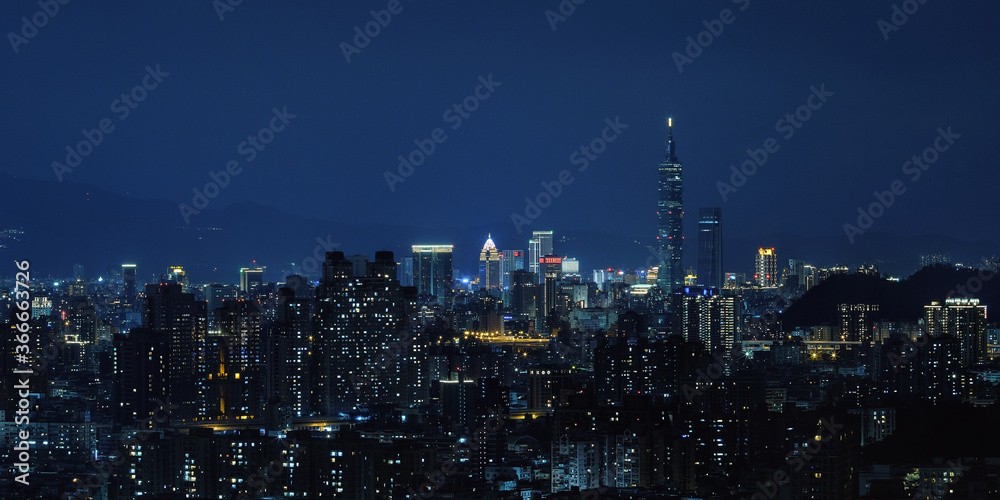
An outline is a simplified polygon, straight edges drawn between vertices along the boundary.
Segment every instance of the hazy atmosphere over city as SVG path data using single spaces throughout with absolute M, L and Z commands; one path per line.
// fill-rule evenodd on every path
M 0 325 L 3 329 L 0 399 L 0 498 L 614 498 L 1000 498 L 998 442 L 970 438 L 998 415 L 1000 331 L 986 309 L 1000 299 L 1000 230 L 996 141 L 1000 111 L 1000 3 L 983 0 L 859 0 L 828 2 L 766 0 L 656 1 L 547 0 L 506 2 L 193 0 L 113 3 L 75 0 L 0 1 L 0 107 Z M 970 425 L 921 445 L 920 436 L 958 417 Z M 481 445 L 465 455 L 453 448 L 458 439 Z M 171 450 L 211 450 L 179 460 Z M 30 460 L 18 459 L 20 442 L 30 444 Z M 826 448 L 803 452 L 812 436 Z M 621 411 L 643 426 L 623 427 Z M 245 456 L 243 440 L 262 451 Z
M 679 157 L 685 162 L 685 202 L 690 206 L 724 206 L 729 238 L 755 239 L 777 233 L 846 239 L 843 223 L 857 224 L 857 207 L 867 207 L 897 179 L 907 188 L 865 234 L 932 235 L 972 241 L 993 236 L 999 227 L 990 214 L 999 171 L 989 167 L 991 123 L 998 114 L 995 22 L 1000 8 L 991 2 L 926 3 L 896 27 L 891 2 L 816 3 L 744 1 L 709 2 L 573 3 L 564 17 L 555 3 L 403 3 L 363 48 L 347 49 L 380 5 L 366 2 L 248 3 L 230 6 L 228 0 L 118 5 L 67 3 L 30 39 L 22 36 L 23 21 L 40 10 L 36 2 L 7 2 L 2 6 L 12 49 L 0 54 L 8 78 L 0 92 L 4 112 L 1 172 L 21 178 L 76 183 L 118 195 L 192 205 L 194 194 L 235 159 L 243 170 L 204 209 L 209 213 L 246 202 L 289 214 L 362 227 L 458 228 L 469 231 L 468 247 L 490 231 L 499 243 L 523 239 L 511 219 L 565 168 L 573 172 L 572 183 L 526 228 L 600 232 L 650 245 L 655 234 L 655 164 L 662 157 L 667 117 L 675 118 Z M 962 137 L 915 181 L 902 165 L 932 145 L 941 126 Z M 66 145 L 75 146 L 106 118 L 114 128 L 76 167 L 57 176 L 52 162 L 66 163 Z M 628 126 L 582 173 L 570 156 L 600 135 L 609 117 Z M 393 186 L 385 177 L 439 127 L 447 138 L 408 176 Z M 770 137 L 780 147 L 733 193 L 719 186 Z M 274 108 L 296 118 L 254 157 L 238 147 L 268 124 Z M 162 81 L 132 108 L 118 100 L 146 77 L 148 65 L 163 72 Z M 482 75 L 498 83 L 467 117 L 445 113 L 474 93 Z M 796 127 L 778 122 L 807 102 L 815 86 L 832 94 Z M 725 8 L 732 13 L 717 35 L 696 38 Z M 400 245 L 388 231 L 365 242 L 364 251 Z M 32 222 L 42 223 L 53 216 L 45 203 L 31 209 Z M 209 226 L 202 214 L 190 217 L 191 226 Z M 167 223 L 185 223 L 179 210 Z

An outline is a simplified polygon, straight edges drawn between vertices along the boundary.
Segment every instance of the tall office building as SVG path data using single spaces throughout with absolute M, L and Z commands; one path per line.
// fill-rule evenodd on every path
M 177 283 L 182 285 L 182 291 L 186 292 L 188 291 L 189 281 L 182 266 L 170 266 L 168 271 L 167 278 L 169 282 Z
M 221 308 L 224 301 L 237 299 L 237 290 L 235 286 L 231 285 L 213 283 L 204 287 L 204 295 L 207 302 L 207 308 L 208 322 L 210 327 L 215 326 L 215 313 L 216 309 Z
M 698 255 L 697 284 L 700 286 L 714 288 L 721 290 L 723 286 L 724 278 L 722 270 L 723 265 L 721 217 L 721 207 L 702 207 L 699 212 L 698 235 Z
M 546 255 L 540 259 L 539 266 L 543 276 L 542 315 L 547 317 L 556 306 L 556 301 L 559 291 L 557 286 L 562 277 L 562 258 L 554 255 Z
M 774 248 L 764 248 L 759 248 L 755 263 L 755 280 L 758 286 L 765 287 L 773 287 L 778 286 L 780 277 L 778 273 L 777 262 L 777 256 Z
M 524 261 L 525 257 L 523 250 L 501 250 L 500 255 L 501 286 L 505 291 L 511 288 L 511 272 L 525 269 Z
M 413 284 L 417 287 L 419 296 L 431 296 L 442 306 L 450 307 L 451 303 L 453 282 L 453 272 L 452 263 L 453 245 L 413 245 Z
M 73 264 L 73 273 L 74 281 L 85 281 L 86 277 L 85 276 L 85 266 L 82 264 Z
M 413 265 L 414 259 L 410 256 L 402 257 L 397 264 L 400 282 L 401 286 L 408 287 L 414 286 L 414 269 Z
M 479 260 L 480 270 L 480 289 L 501 288 L 501 277 L 500 254 L 490 236 L 489 236 L 481 251 Z
M 524 321 L 535 319 L 537 309 L 536 288 L 534 274 L 529 271 L 521 270 L 516 270 L 511 273 L 511 300 L 510 309 L 516 319 Z
M 571 258 L 567 257 L 562 260 L 562 275 L 567 279 L 580 277 L 580 272 L 579 261 L 575 258 Z
M 531 240 L 529 240 L 529 248 L 528 255 L 529 259 L 528 270 L 535 274 L 538 284 L 543 283 L 544 275 L 541 271 L 539 264 L 541 258 L 545 256 L 553 253 L 553 231 L 533 231 L 533 235 Z
M 123 285 L 122 302 L 126 305 L 130 306 L 136 304 L 137 293 L 136 284 L 136 264 L 122 264 L 122 279 Z
M 657 278 L 657 284 L 661 290 L 667 293 L 684 286 L 684 271 L 682 265 L 683 239 L 683 216 L 682 165 L 676 156 L 675 144 L 672 135 L 672 118 L 668 122 L 669 133 L 665 158 L 658 166 L 658 247 L 660 261 Z
M 240 268 L 240 290 L 243 296 L 253 291 L 254 289 L 263 285 L 263 275 L 264 269 L 260 267 L 255 268 Z
M 808 290 L 812 285 L 814 268 L 808 265 L 805 261 L 794 259 L 789 259 L 788 263 L 789 275 L 788 274 L 789 281 L 788 285 L 794 289 L 804 288 L 804 290 Z

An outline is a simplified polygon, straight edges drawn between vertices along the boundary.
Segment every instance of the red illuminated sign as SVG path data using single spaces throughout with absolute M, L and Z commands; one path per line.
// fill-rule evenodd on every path
M 539 263 L 546 264 L 561 264 L 562 262 L 562 257 L 544 257 L 539 259 Z

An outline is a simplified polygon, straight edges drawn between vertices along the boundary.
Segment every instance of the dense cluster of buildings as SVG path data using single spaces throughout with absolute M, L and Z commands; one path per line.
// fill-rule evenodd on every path
M 714 206 L 699 210 L 697 269 L 682 269 L 682 170 L 671 134 L 660 173 L 659 260 L 646 268 L 581 270 L 579 261 L 559 254 L 552 231 L 534 231 L 526 246 L 500 247 L 488 236 L 479 254 L 479 274 L 468 280 L 455 279 L 452 244 L 415 244 L 406 256 L 382 250 L 370 256 L 327 251 L 320 275 L 272 277 L 264 267 L 246 267 L 233 274 L 234 283 L 193 283 L 179 265 L 146 282 L 137 265 L 125 264 L 106 279 L 87 277 L 79 265 L 70 280 L 32 282 L 32 423 L 29 430 L 35 480 L 30 487 L 0 482 L 8 498 L 193 499 L 270 498 L 522 498 L 801 498 L 820 499 L 941 497 L 969 492 L 996 495 L 1000 461 L 986 456 L 938 456 L 874 464 L 863 459 L 863 450 L 893 437 L 903 402 L 917 400 L 992 409 L 997 403 L 1000 372 L 993 362 L 999 329 L 987 320 L 987 305 L 974 297 L 944 297 L 927 303 L 922 319 L 886 321 L 877 303 L 839 303 L 830 313 L 838 319 L 788 331 L 781 323 L 782 304 L 838 274 L 879 274 L 872 266 L 818 268 L 800 260 L 779 261 L 775 248 L 759 248 L 751 272 L 726 272 L 722 244 L 722 212 Z M 8 334 L 1 342 L 0 431 L 6 443 L 15 441 L 14 343 Z M 14 292 L 2 289 L 0 303 L 4 318 L 13 318 Z M 2 463 L 13 473 L 13 450 L 0 448 Z

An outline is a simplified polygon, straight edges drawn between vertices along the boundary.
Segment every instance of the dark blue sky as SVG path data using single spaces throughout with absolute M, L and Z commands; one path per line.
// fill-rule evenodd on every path
M 876 23 L 893 15 L 893 1 L 817 2 L 585 2 L 552 29 L 544 11 L 559 9 L 559 2 L 402 2 L 402 9 L 348 64 L 340 47 L 389 2 L 242 2 L 220 20 L 211 0 L 104 4 L 72 0 L 25 44 L 0 46 L 2 129 L 0 172 L 55 181 L 51 164 L 106 118 L 116 127 L 65 179 L 137 196 L 191 204 L 193 187 L 202 187 L 232 159 L 243 169 L 211 203 L 210 210 L 249 200 L 297 214 L 364 224 L 393 222 L 416 227 L 490 227 L 499 247 L 523 246 L 510 218 L 565 168 L 575 178 L 528 229 L 597 229 L 649 241 L 655 236 L 656 165 L 663 158 L 667 116 L 674 116 L 678 155 L 685 165 L 686 234 L 692 242 L 698 206 L 722 205 L 727 235 L 745 237 L 779 231 L 819 236 L 844 235 L 843 223 L 857 221 L 857 207 L 874 202 L 873 190 L 887 190 L 897 178 L 907 187 L 870 230 L 906 234 L 934 233 L 968 239 L 996 237 L 996 117 L 1000 115 L 997 23 L 1000 3 L 929 0 L 885 39 Z M 440 126 L 448 134 L 426 161 L 391 192 L 383 174 Z M 724 203 L 716 184 L 772 136 L 780 148 Z M 600 135 L 608 117 L 629 125 L 583 173 L 570 163 L 570 154 Z M 905 161 L 933 145 L 940 126 L 961 135 L 916 182 L 901 170 Z M 679 73 L 673 57 L 728 7 L 736 18 Z M 250 162 L 237 148 L 284 107 L 296 117 Z M 170 74 L 124 119 L 111 108 L 122 93 L 142 83 L 148 64 Z M 776 121 L 807 102 L 812 85 L 833 93 L 789 139 L 776 129 Z M 475 92 L 480 75 L 502 83 L 455 129 L 442 113 Z M 0 6 L 3 33 L 22 31 L 22 20 L 41 10 L 36 1 L 10 0 Z

